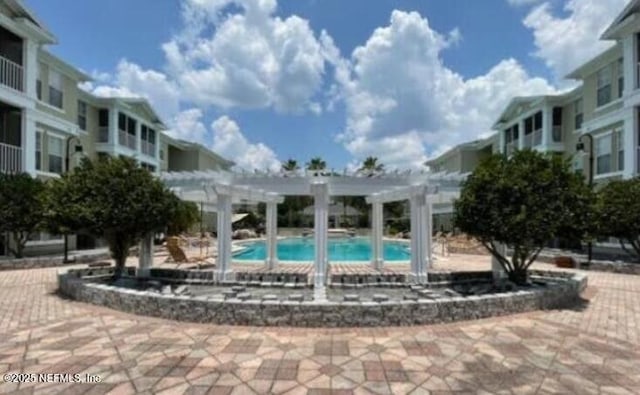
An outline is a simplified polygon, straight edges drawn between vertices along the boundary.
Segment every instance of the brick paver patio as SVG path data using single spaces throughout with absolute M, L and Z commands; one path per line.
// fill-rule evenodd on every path
M 0 393 L 25 394 L 127 394 L 132 393 L 207 394 L 467 394 L 547 394 L 627 394 L 640 393 L 640 276 L 591 272 L 583 306 L 570 310 L 540 312 L 456 324 L 402 328 L 350 329 L 307 329 L 217 326 L 182 323 L 137 316 L 62 299 L 55 295 L 56 269 L 0 272 L 0 373 L 86 373 L 100 376 L 101 383 L 0 383 Z M 437 264 L 439 268 L 489 267 L 488 257 L 454 256 Z

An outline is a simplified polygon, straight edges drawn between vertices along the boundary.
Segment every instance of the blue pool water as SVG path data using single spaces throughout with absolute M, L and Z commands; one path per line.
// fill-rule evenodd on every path
M 372 254 L 370 238 L 329 238 L 328 245 L 329 261 L 370 261 Z M 279 261 L 314 261 L 314 241 L 312 237 L 310 238 L 290 238 L 278 240 L 277 249 L 277 256 Z M 383 257 L 385 261 L 405 261 L 410 260 L 409 244 L 390 241 L 383 242 Z M 258 241 L 246 245 L 247 248 L 234 254 L 233 260 L 264 260 L 266 257 L 266 246 L 265 241 Z

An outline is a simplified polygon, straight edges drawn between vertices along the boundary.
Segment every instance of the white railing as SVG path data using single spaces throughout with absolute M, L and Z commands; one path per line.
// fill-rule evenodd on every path
M 531 134 L 525 134 L 524 139 L 524 148 L 531 148 L 533 145 L 533 134 L 529 133 Z
M 562 126 L 559 126 L 557 125 L 552 127 L 552 142 L 556 143 L 561 142 L 562 142 Z
M 119 133 L 119 144 L 127 147 L 133 150 L 136 150 L 136 136 L 130 134 L 125 131 L 120 130 Z
M 4 57 L 0 56 L 0 84 L 19 91 L 24 91 L 23 70 L 22 66 Z
M 542 144 L 542 135 L 543 131 L 542 129 L 538 129 L 533 132 L 533 146 L 537 146 Z
M 141 152 L 149 156 L 154 157 L 156 156 L 156 146 L 148 141 L 142 140 L 141 143 Z
M 109 128 L 107 127 L 100 127 L 98 133 L 98 142 L 101 143 L 108 143 L 109 141 Z
M 0 143 L 0 172 L 5 173 L 18 173 L 23 171 L 22 156 L 23 151 L 22 147 L 10 145 L 8 144 Z
M 510 156 L 514 152 L 517 147 L 517 140 L 510 143 L 506 144 L 506 150 L 505 154 L 508 156 Z

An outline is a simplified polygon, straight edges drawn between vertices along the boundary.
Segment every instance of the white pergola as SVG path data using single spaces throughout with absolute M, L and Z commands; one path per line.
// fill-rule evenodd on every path
M 315 172 L 263 173 L 240 173 L 224 171 L 194 171 L 190 172 L 165 172 L 160 175 L 160 179 L 183 199 L 204 204 L 218 213 L 218 254 L 215 279 L 219 281 L 232 280 L 231 263 L 231 239 L 232 203 L 237 202 L 266 202 L 266 242 L 267 248 L 266 267 L 272 269 L 278 264 L 276 252 L 277 240 L 277 206 L 287 196 L 311 195 L 314 199 L 314 230 L 315 246 L 314 269 L 314 285 L 320 288 L 325 286 L 328 269 L 328 211 L 330 196 L 365 196 L 367 201 L 372 207 L 372 266 L 379 271 L 383 269 L 383 203 L 404 200 L 410 201 L 411 249 L 411 281 L 418 283 L 426 283 L 428 270 L 431 263 L 432 203 L 444 203 L 453 201 L 459 194 L 459 184 L 467 174 L 435 174 L 427 172 L 395 172 L 372 174 L 346 173 L 338 175 Z

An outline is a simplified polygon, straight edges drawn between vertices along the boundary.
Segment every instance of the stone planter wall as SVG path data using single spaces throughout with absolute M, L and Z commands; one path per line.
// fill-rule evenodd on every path
M 577 273 L 560 273 L 538 272 L 533 274 L 555 277 L 557 281 L 544 289 L 478 296 L 455 297 L 439 300 L 372 302 L 342 302 L 240 301 L 236 299 L 221 301 L 200 297 L 167 295 L 121 288 L 87 281 L 86 276 L 101 277 L 110 275 L 110 269 L 81 269 L 58 274 L 59 289 L 61 293 L 76 300 L 103 306 L 130 313 L 191 322 L 223 324 L 270 326 L 335 327 L 386 326 L 400 326 L 441 323 L 490 317 L 543 309 L 568 308 L 579 302 L 579 295 L 586 285 L 587 277 Z
M 43 256 L 39 257 L 30 257 L 18 259 L 4 259 L 0 260 L 0 271 L 7 270 L 14 270 L 40 268 L 55 267 L 64 265 L 62 256 Z M 71 257 L 74 261 L 68 264 L 82 264 L 111 259 L 108 252 L 102 253 L 82 254 L 74 253 Z
M 572 257 L 578 264 L 577 268 L 583 270 L 587 270 L 609 272 L 625 274 L 629 274 L 640 275 L 640 263 L 630 263 L 621 261 L 601 260 L 592 260 L 591 264 L 586 265 L 587 258 L 583 255 L 573 254 L 565 252 L 560 252 L 544 251 L 538 256 L 537 261 L 553 264 L 556 257 L 561 255 Z

